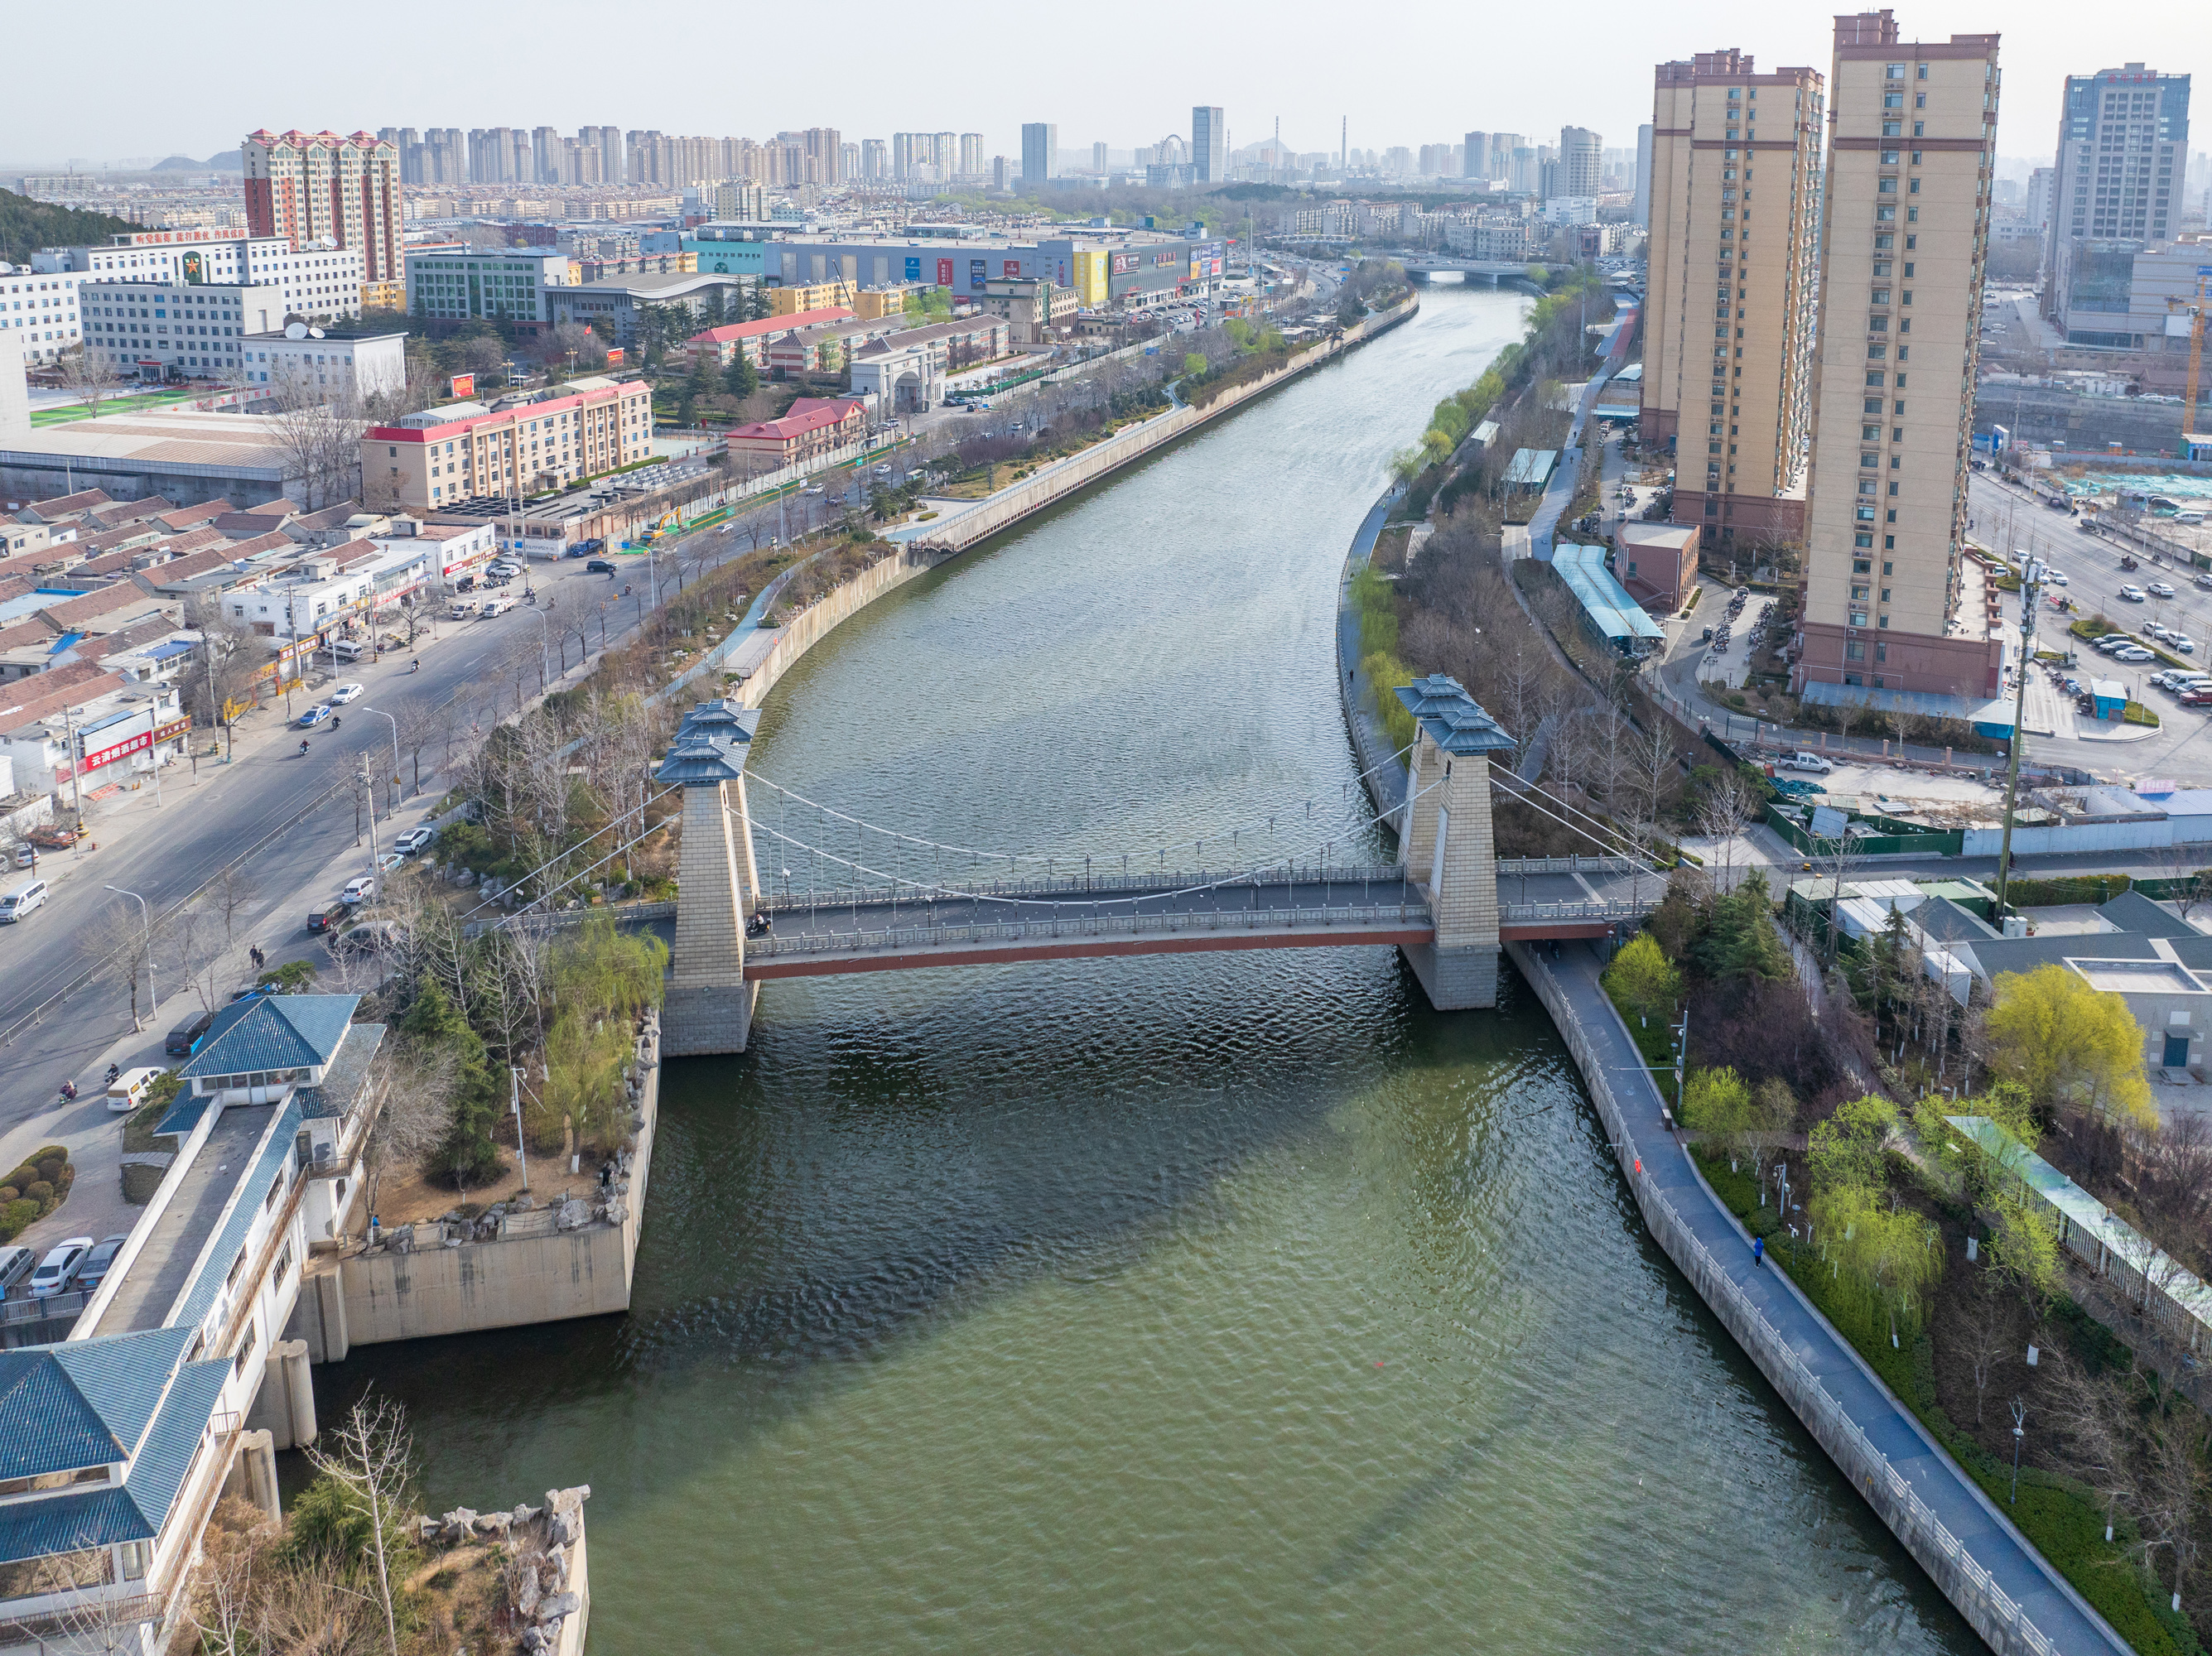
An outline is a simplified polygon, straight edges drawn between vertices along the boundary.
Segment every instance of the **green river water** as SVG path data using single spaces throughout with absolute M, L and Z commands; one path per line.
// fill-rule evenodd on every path
M 1498 1011 L 1436 1016 L 1392 952 L 1371 948 L 1066 963 L 769 983 L 747 1056 L 668 1065 L 633 1309 L 628 1317 L 363 1350 L 319 1375 L 325 1412 L 373 1383 L 410 1406 L 432 1507 L 504 1506 L 587 1481 L 593 1656 L 639 1653 L 1970 1651 L 1981 1646 L 1825 1459 L 1642 1230 L 1560 1040 L 1516 980 Z M 769 699 L 753 770 L 856 815 L 951 844 L 1116 857 L 1273 817 L 1280 843 L 1379 858 L 1333 686 L 1336 579 L 1390 453 L 1519 331 L 1520 297 L 1439 282 L 1416 320 L 872 608 L 817 646 Z M 755 811 L 811 844 L 823 825 L 755 788 Z M 763 846 L 767 877 L 798 858 Z

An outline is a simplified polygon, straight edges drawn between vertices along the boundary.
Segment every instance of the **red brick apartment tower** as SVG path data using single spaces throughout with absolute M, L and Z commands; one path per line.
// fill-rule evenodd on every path
M 365 282 L 399 280 L 402 223 L 397 144 L 362 130 L 344 138 L 332 132 L 274 134 L 264 129 L 249 135 L 241 144 L 249 234 L 283 238 L 296 252 L 326 236 L 337 246 L 362 252 Z
M 1677 465 L 1674 521 L 1699 527 L 1703 548 L 1723 551 L 1802 538 L 1803 475 L 1809 454 L 1823 105 L 1822 77 L 1809 67 L 1757 73 L 1751 56 L 1730 49 L 1656 68 L 1645 348 L 1640 429 L 1646 441 L 1674 440 Z
M 2001 690 L 2001 642 L 1993 634 L 1981 568 L 1962 558 L 1969 453 L 2000 83 L 1996 34 L 1954 35 L 1945 42 L 1905 42 L 1887 9 L 1837 18 L 1831 92 L 1832 133 L 1826 183 L 1804 604 L 1793 682 L 1936 693 L 1977 703 Z

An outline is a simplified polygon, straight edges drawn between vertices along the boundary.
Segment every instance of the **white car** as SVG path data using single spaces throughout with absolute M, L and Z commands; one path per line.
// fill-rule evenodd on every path
M 373 876 L 364 875 L 355 878 L 348 883 L 340 894 L 340 901 L 349 906 L 365 902 L 374 896 L 377 883 Z
M 328 699 L 334 705 L 347 705 L 361 697 L 365 693 L 363 685 L 357 682 L 348 682 L 338 685 L 331 692 Z
M 428 846 L 435 838 L 435 830 L 425 826 L 416 828 L 401 834 L 393 843 L 395 850 L 404 855 L 410 855 Z
M 2152 652 L 2138 646 L 2130 646 L 2113 652 L 2113 658 L 2136 665 L 2157 659 Z
M 64 1291 L 74 1279 L 85 1258 L 94 1245 L 94 1239 L 88 1235 L 68 1239 L 56 1245 L 46 1255 L 31 1277 L 27 1292 L 31 1298 L 47 1297 Z
M 2195 646 L 2192 640 L 2185 636 L 2170 633 L 2167 636 L 2167 642 L 2172 648 L 2180 653 L 2191 654 L 2195 652 Z
M 1800 751 L 1782 761 L 1783 767 L 1789 769 L 1821 774 L 1831 773 L 1833 768 L 1832 763 L 1819 754 L 1809 751 Z
M 2163 599 L 2172 599 L 2175 596 L 2175 589 L 2165 581 L 2153 581 L 2148 584 L 2148 591 L 2152 595 Z
M 2044 578 L 2047 583 L 2062 587 L 2070 585 L 2069 578 L 2063 572 L 2054 570 L 2046 570 Z
M 2126 584 L 2120 587 L 2118 596 L 2125 601 L 2134 603 L 2142 603 L 2146 601 L 2146 594 L 2142 588 L 2132 584 Z

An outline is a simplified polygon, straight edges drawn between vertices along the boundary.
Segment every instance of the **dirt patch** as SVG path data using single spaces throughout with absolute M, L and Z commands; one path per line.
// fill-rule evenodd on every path
M 503 1152 L 500 1171 L 492 1180 L 462 1192 L 424 1177 L 417 1168 L 387 1173 L 380 1181 L 376 1199 L 377 1217 L 386 1229 L 438 1219 L 465 1206 L 472 1212 L 513 1198 L 523 1189 L 522 1170 L 512 1152 Z M 585 1198 L 595 1186 L 596 1168 L 588 1162 L 581 1172 L 570 1175 L 566 1156 L 532 1155 L 528 1162 L 532 1198 L 541 1205 L 558 1201 L 565 1192 Z

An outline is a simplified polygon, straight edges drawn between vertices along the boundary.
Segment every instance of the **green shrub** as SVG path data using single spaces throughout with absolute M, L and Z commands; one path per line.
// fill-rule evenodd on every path
M 40 1204 L 25 1197 L 11 1201 L 0 1210 L 0 1242 L 12 1241 L 26 1227 L 40 1216 Z
M 57 1183 L 62 1179 L 64 1170 L 68 1164 L 64 1158 L 56 1157 L 44 1157 L 39 1162 L 37 1169 L 40 1179 L 50 1183 Z
M 22 1192 L 17 1186 L 0 1186 L 0 1208 L 19 1198 Z
M 25 1197 L 40 1204 L 42 1208 L 50 1202 L 55 1192 L 56 1186 L 52 1181 L 42 1179 L 32 1182 L 24 1191 Z

